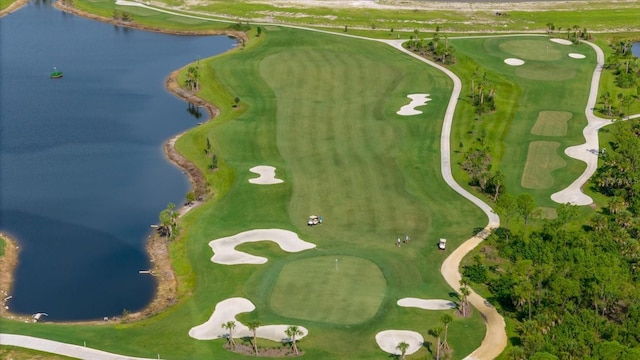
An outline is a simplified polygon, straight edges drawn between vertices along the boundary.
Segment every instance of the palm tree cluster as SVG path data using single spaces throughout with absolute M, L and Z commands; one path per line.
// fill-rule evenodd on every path
M 449 314 L 443 314 L 440 320 L 443 326 L 438 326 L 428 331 L 430 335 L 436 338 L 435 355 L 435 359 L 438 360 L 445 358 L 452 350 L 447 340 L 448 336 L 448 328 L 449 324 L 453 321 L 453 317 Z
M 638 62 L 638 58 L 632 52 L 633 41 L 629 39 L 622 39 L 609 45 L 613 48 L 613 52 L 607 59 L 605 66 L 605 68 L 613 71 L 616 76 L 616 84 L 622 88 L 631 88 L 637 84 L 640 73 L 640 66 Z
M 418 28 L 414 30 L 414 35 L 411 36 L 409 42 L 407 42 L 406 47 L 410 50 L 423 56 L 431 59 L 437 62 L 447 65 L 454 64 L 456 61 L 455 54 L 455 48 L 449 44 L 449 40 L 447 35 L 441 36 L 438 25 L 432 39 L 427 42 L 426 39 L 421 39 Z

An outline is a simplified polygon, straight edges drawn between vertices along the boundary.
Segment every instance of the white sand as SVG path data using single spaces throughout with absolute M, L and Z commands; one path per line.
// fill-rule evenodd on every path
M 256 309 L 254 305 L 250 300 L 243 298 L 237 297 L 227 299 L 220 302 L 216 305 L 214 311 L 209 320 L 202 324 L 191 328 L 189 332 L 190 337 L 200 340 L 208 340 L 228 337 L 229 331 L 223 328 L 221 324 L 231 321 L 236 321 L 236 326 L 233 332 L 233 338 L 252 337 L 253 335 L 249 328 L 235 319 L 236 315 L 241 313 L 250 312 Z M 286 335 L 285 332 L 289 325 L 266 325 L 258 328 L 256 332 L 256 336 L 261 338 L 279 342 L 289 340 Z M 303 334 L 295 338 L 300 339 L 308 335 L 308 330 L 300 325 L 299 328 Z
M 524 64 L 525 63 L 523 60 L 515 58 L 508 58 L 504 60 L 505 63 L 512 66 L 519 66 Z
M 582 54 L 574 53 L 569 53 L 568 56 L 575 59 L 584 59 L 586 56 Z
M 429 98 L 429 94 L 411 94 L 406 96 L 412 101 L 408 105 L 402 106 L 400 110 L 396 112 L 398 115 L 407 116 L 422 114 L 422 111 L 416 110 L 415 111 L 415 107 L 426 105 L 428 101 L 433 100 Z
M 566 39 L 552 38 L 553 39 L 549 39 L 553 42 L 564 45 L 572 45 L 572 42 Z
M 447 310 L 454 309 L 457 307 L 456 303 L 448 300 L 430 299 L 408 298 L 405 298 L 398 300 L 397 305 L 404 307 L 415 307 L 428 310 Z
M 227 265 L 248 264 L 263 264 L 268 261 L 266 258 L 252 255 L 235 250 L 236 246 L 244 243 L 264 241 L 272 241 L 278 244 L 283 251 L 290 252 L 298 252 L 317 247 L 312 243 L 304 241 L 298 237 L 296 233 L 290 231 L 279 229 L 257 229 L 243 232 L 232 236 L 217 239 L 208 243 L 215 255 L 210 259 L 215 263 Z
M 275 167 L 263 165 L 259 165 L 261 166 L 256 166 L 248 170 L 254 173 L 258 174 L 260 176 L 257 178 L 249 179 L 248 181 L 253 184 L 264 185 L 268 185 L 281 183 L 284 181 L 275 177 Z
M 379 347 L 386 352 L 392 354 L 400 354 L 400 352 L 397 348 L 398 344 L 403 341 L 409 344 L 406 354 L 409 355 L 415 353 L 423 346 L 424 338 L 418 332 L 406 330 L 386 330 L 375 334 L 376 341 Z

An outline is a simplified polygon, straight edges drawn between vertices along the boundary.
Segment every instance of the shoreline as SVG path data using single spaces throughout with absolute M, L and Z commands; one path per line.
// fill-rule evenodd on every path
M 143 309 L 126 315 L 114 316 L 105 321 L 100 319 L 72 321 L 43 321 L 47 323 L 73 325 L 130 323 L 149 318 L 160 313 L 178 302 L 178 282 L 172 267 L 172 260 L 169 254 L 168 239 L 151 230 L 146 240 L 145 248 L 153 267 L 150 274 L 157 278 L 156 290 L 152 299 Z M 175 147 L 175 143 L 189 128 L 165 141 L 163 145 L 163 152 L 167 160 L 172 164 L 182 170 L 189 179 L 192 191 L 196 194 L 197 201 L 190 205 L 178 206 L 179 218 L 202 203 L 203 200 L 211 196 L 203 173 L 196 166 L 181 155 Z M 2 303 L 0 309 L 0 317 L 16 321 L 33 321 L 30 314 L 17 314 L 6 308 L 6 298 L 11 295 L 11 291 L 14 280 L 14 274 L 19 261 L 19 241 L 4 232 L 0 232 L 0 236 L 6 240 L 5 255 L 0 258 L 0 292 Z M 158 29 L 132 24 L 123 24 L 117 20 L 104 18 L 69 7 L 57 2 L 52 5 L 60 10 L 84 17 L 120 26 L 125 26 L 141 30 L 180 35 L 226 35 L 244 41 L 249 41 L 246 33 L 230 30 L 216 30 L 196 32 L 172 31 Z M 219 109 L 193 93 L 180 87 L 177 77 L 183 67 L 170 73 L 165 82 L 165 88 L 171 94 L 189 103 L 205 108 L 208 113 L 208 118 L 202 122 L 208 122 L 218 116 Z M 26 4 L 30 0 L 21 0 Z M 173 241 L 180 241 L 179 237 Z
M 9 14 L 18 10 L 31 1 L 29 0 L 17 0 L 4 9 L 0 10 L 0 18 L 1 18 Z

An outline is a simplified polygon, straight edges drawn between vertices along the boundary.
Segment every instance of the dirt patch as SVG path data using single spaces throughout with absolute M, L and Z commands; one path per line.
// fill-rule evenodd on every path
M 0 237 L 4 239 L 6 244 L 4 252 L 4 256 L 0 257 L 0 316 L 6 316 L 10 313 L 6 307 L 7 297 L 9 297 L 13 282 L 13 275 L 18 263 L 19 248 L 16 241 L 8 235 L 4 233 L 0 233 Z

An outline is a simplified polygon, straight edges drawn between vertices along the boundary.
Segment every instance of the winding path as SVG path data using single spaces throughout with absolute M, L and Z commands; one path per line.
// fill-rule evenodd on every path
M 385 41 L 399 50 L 444 72 L 454 83 L 453 91 L 445 114 L 441 136 L 441 170 L 444 180 L 452 189 L 477 206 L 485 213 L 488 219 L 488 223 L 484 230 L 466 241 L 452 253 L 443 263 L 441 267 L 441 272 L 447 283 L 457 292 L 460 287 L 461 275 L 459 271 L 460 263 L 464 256 L 472 250 L 489 235 L 492 229 L 499 227 L 500 221 L 498 216 L 490 206 L 460 186 L 453 177 L 451 169 L 451 157 L 450 136 L 455 110 L 462 88 L 460 79 L 448 69 L 438 64 L 423 58 L 402 47 L 403 40 Z M 507 337 L 504 320 L 494 307 L 472 290 L 467 300 L 481 313 L 487 325 L 485 336 L 480 346 L 464 359 L 468 360 L 494 359 L 503 351 L 507 344 Z
M 582 132 L 586 143 L 579 145 L 570 147 L 565 150 L 565 154 L 575 159 L 580 160 L 586 163 L 586 168 L 582 174 L 571 184 L 566 188 L 551 195 L 551 199 L 558 203 L 569 203 L 575 205 L 588 205 L 593 202 L 592 198 L 587 195 L 582 191 L 582 187 L 591 177 L 597 169 L 599 152 L 599 141 L 598 137 L 599 131 L 602 127 L 612 124 L 613 120 L 602 118 L 595 115 L 594 110 L 596 105 L 600 78 L 604 65 L 605 60 L 603 51 L 596 45 L 590 42 L 583 41 L 595 50 L 597 57 L 597 64 L 592 77 L 590 91 L 585 110 L 585 113 L 588 123 Z M 627 120 L 640 117 L 640 114 L 636 114 L 627 117 Z

